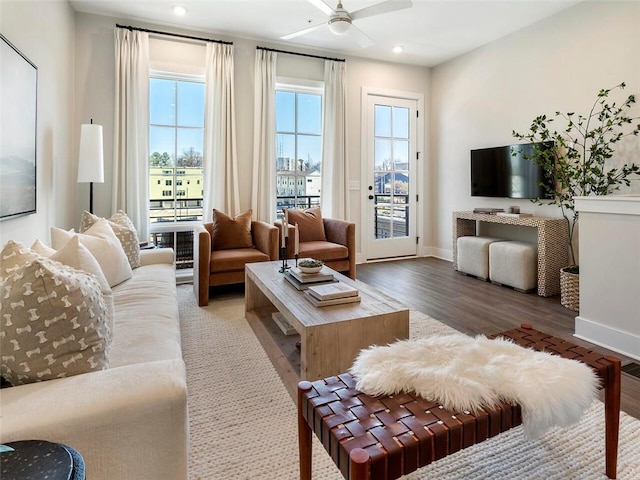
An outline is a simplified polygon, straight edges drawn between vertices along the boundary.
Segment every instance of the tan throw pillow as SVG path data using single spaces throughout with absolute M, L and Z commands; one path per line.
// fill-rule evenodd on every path
M 294 225 L 297 223 L 299 228 L 299 238 L 300 242 L 315 241 L 326 241 L 325 230 L 320 208 L 318 207 L 315 207 L 304 210 L 288 209 L 284 210 L 288 216 L 288 220 L 289 224 Z
M 5 245 L 0 253 L 0 282 L 12 275 L 23 265 L 28 261 L 37 258 L 37 254 L 33 252 L 27 247 L 18 242 L 10 240 Z
M 140 255 L 139 240 L 136 228 L 124 210 L 117 210 L 107 221 L 121 244 L 132 269 L 140 267 Z M 80 233 L 84 233 L 97 222 L 100 217 L 86 211 L 84 211 L 82 215 L 80 227 Z
M 95 258 L 100 266 L 110 287 L 117 285 L 132 277 L 132 270 L 126 255 L 119 241 L 115 235 L 111 227 L 105 219 L 99 218 L 95 224 L 82 234 L 78 234 L 60 229 L 55 227 L 51 228 L 52 245 L 54 249 L 59 250 L 76 234 L 80 241 L 91 253 Z
M 113 332 L 115 309 L 113 293 L 97 261 L 86 247 L 81 244 L 76 234 L 58 251 L 46 245 L 39 240 L 35 241 L 30 250 L 21 244 L 11 241 L 6 244 L 1 254 L 2 258 L 2 272 L 7 267 L 11 274 L 30 261 L 40 258 L 48 258 L 82 271 L 93 275 L 98 279 L 107 309 L 107 324 L 109 328 L 109 336 Z M 3 280 L 6 275 L 2 275 Z
M 2 283 L 1 314 L 3 321 L 0 328 L 1 374 L 12 386 L 69 376 L 107 368 L 109 345 L 106 321 L 106 308 L 98 281 L 94 276 L 45 258 L 39 257 L 22 265 Z
M 212 246 L 212 250 L 216 250 L 240 248 L 252 248 L 253 242 L 251 232 L 251 222 L 252 210 L 249 210 L 234 217 L 233 218 L 213 208 Z
M 78 235 L 74 235 L 60 250 L 52 254 L 49 259 L 57 261 L 63 264 L 92 275 L 96 277 L 100 285 L 102 294 L 107 308 L 107 317 L 106 322 L 109 328 L 109 339 L 111 338 L 113 330 L 115 317 L 115 309 L 113 293 L 98 262 L 88 249 L 84 245 L 80 243 Z

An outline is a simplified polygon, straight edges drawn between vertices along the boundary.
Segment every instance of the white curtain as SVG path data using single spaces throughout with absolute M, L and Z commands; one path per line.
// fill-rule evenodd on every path
M 204 171 L 204 182 L 203 215 L 205 223 L 211 221 L 213 207 L 232 216 L 240 213 L 235 122 L 233 45 L 207 42 L 206 49 L 206 85 L 205 114 Z
M 148 33 L 120 28 L 115 29 L 115 95 L 112 212 L 120 209 L 125 210 L 137 229 L 140 240 L 146 242 L 149 238 L 149 220 L 148 131 L 149 51 Z
M 326 59 L 324 74 L 323 148 L 321 172 L 321 207 L 323 216 L 338 219 L 346 219 L 348 207 L 347 163 L 346 126 L 346 63 Z
M 252 190 L 252 200 L 253 218 L 273 225 L 276 215 L 276 147 L 275 104 L 276 66 L 277 54 L 274 52 L 258 49 L 255 58 L 254 113 L 253 171 Z

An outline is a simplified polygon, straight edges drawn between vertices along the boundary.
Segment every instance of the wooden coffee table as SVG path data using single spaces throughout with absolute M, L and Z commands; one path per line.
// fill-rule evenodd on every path
M 360 350 L 374 344 L 383 345 L 409 337 L 409 309 L 401 303 L 364 283 L 349 278 L 337 272 L 333 272 L 336 279 L 358 289 L 362 300 L 356 303 L 317 308 L 310 302 L 279 273 L 281 262 L 262 262 L 245 265 L 245 308 L 246 318 L 293 398 L 297 399 L 297 385 L 300 380 L 313 381 L 342 373 L 349 369 Z M 299 334 L 285 336 L 272 319 L 272 312 L 280 312 Z M 295 346 L 299 340 L 300 348 Z

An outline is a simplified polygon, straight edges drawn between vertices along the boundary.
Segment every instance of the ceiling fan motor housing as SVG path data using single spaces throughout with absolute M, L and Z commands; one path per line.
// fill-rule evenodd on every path
M 344 13 L 337 11 L 335 15 L 331 16 L 328 22 L 328 25 L 331 32 L 337 35 L 343 35 L 347 33 L 351 25 L 352 21 L 348 14 L 345 10 Z

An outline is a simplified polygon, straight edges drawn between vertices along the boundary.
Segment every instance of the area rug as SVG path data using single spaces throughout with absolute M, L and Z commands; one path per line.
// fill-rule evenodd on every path
M 186 362 L 190 424 L 190 443 L 189 476 L 191 480 L 294 480 L 298 478 L 297 427 L 295 405 L 244 317 L 244 298 L 237 294 L 218 295 L 206 308 L 198 307 L 191 285 L 180 285 L 178 291 L 182 335 L 183 355 Z M 480 479 L 527 480 L 542 478 L 546 480 L 605 480 L 603 403 L 595 401 L 580 422 L 569 429 L 554 428 L 538 441 L 526 441 L 521 426 L 449 456 L 402 478 L 408 480 L 476 480 Z M 621 418 L 618 478 L 624 480 L 640 479 L 640 421 L 622 413 Z M 339 480 L 343 478 L 314 436 L 313 480 Z M 412 311 L 410 318 L 410 336 L 414 337 L 452 332 L 451 328 L 419 312 Z

